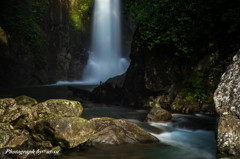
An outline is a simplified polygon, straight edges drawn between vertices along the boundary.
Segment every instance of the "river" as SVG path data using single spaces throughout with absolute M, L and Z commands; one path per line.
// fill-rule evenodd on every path
M 89 147 L 78 148 L 62 152 L 62 157 L 68 159 L 106 159 L 110 158 L 119 159 L 216 159 L 216 155 L 217 145 L 215 137 L 216 119 L 215 117 L 206 116 L 201 114 L 190 115 L 178 114 L 173 114 L 172 122 L 149 123 L 143 122 L 143 121 L 147 114 L 148 110 L 146 109 L 112 105 L 98 104 L 87 101 L 82 101 L 81 98 L 72 97 L 72 92 L 68 90 L 66 86 L 47 86 L 45 87 L 33 87 L 25 88 L 3 89 L 0 90 L 0 98 L 9 97 L 15 97 L 21 95 L 27 95 L 36 99 L 40 102 L 52 98 L 62 98 L 74 100 L 81 100 L 84 109 L 83 112 L 82 117 L 88 119 L 96 117 L 109 117 L 128 120 L 135 123 L 155 136 L 162 142 L 160 144 L 128 145 L 115 146 L 111 145 L 96 145 Z M 89 85 L 82 88 L 89 89 Z

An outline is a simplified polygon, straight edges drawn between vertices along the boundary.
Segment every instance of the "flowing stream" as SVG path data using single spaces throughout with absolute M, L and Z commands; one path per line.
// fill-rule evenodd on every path
M 125 158 L 130 159 L 216 159 L 216 154 L 217 146 L 215 135 L 216 120 L 214 117 L 210 117 L 202 115 L 193 115 L 173 114 L 172 122 L 146 123 L 141 121 L 146 117 L 148 111 L 143 109 L 136 109 L 117 106 L 101 105 L 90 103 L 85 103 L 83 117 L 89 119 L 95 117 L 105 117 L 105 116 L 124 119 L 135 123 L 159 139 L 162 142 L 159 144 L 148 144 L 126 145 L 115 146 L 113 145 L 97 145 L 93 147 L 64 152 L 63 156 L 67 159 L 90 159 L 94 158 L 99 159 L 121 159 Z
M 196 115 L 173 114 L 172 122 L 148 123 L 142 122 L 147 114 L 148 110 L 141 108 L 126 107 L 92 103 L 89 101 L 82 101 L 83 109 L 82 117 L 88 119 L 96 117 L 109 117 L 128 120 L 135 123 L 150 133 L 158 138 L 162 142 L 159 144 L 150 144 L 128 145 L 117 146 L 109 145 L 103 145 L 91 147 L 78 148 L 67 151 L 63 151 L 63 159 L 119 159 L 125 158 L 130 159 L 216 159 L 216 153 L 217 145 L 215 137 L 216 118 L 198 114 Z M 30 96 L 36 99 L 40 102 L 52 98 L 62 98 L 74 100 L 82 100 L 72 96 L 72 92 L 65 86 L 53 86 L 49 87 L 38 87 L 7 89 L 0 89 L 0 98 L 13 97 L 25 94 L 25 95 Z M 83 89 L 89 89 L 82 85 Z

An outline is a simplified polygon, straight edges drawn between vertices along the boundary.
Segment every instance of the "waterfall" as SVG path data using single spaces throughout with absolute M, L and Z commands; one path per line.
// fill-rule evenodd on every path
M 97 83 L 106 81 L 109 78 L 121 74 L 125 72 L 129 65 L 129 61 L 122 57 L 121 42 L 121 23 L 120 4 L 120 0 L 95 0 L 94 9 L 94 13 L 92 31 L 91 49 L 89 52 L 89 59 L 84 71 L 82 80 L 89 83 Z
M 55 84 L 58 85 L 95 85 L 101 82 L 105 82 L 108 78 L 116 76 L 124 73 L 127 69 L 129 65 L 129 61 L 126 58 L 122 57 L 122 51 L 121 49 L 122 45 L 121 40 L 122 42 L 121 35 L 121 13 L 120 0 L 95 0 L 94 7 L 94 13 L 92 29 L 91 47 L 89 51 L 89 58 L 86 66 L 83 72 L 83 76 L 81 81 L 71 81 L 73 82 L 65 81 L 59 81 Z

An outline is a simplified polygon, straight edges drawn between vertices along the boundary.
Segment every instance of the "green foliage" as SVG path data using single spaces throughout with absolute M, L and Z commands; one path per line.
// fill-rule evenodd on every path
M 73 22 L 74 27 L 79 30 L 85 31 L 85 25 L 84 27 L 85 21 L 83 20 L 86 20 L 85 16 L 88 16 L 89 9 L 92 7 L 93 3 L 93 1 L 91 0 L 78 0 L 76 1 L 75 2 L 75 3 L 71 12 L 71 15 Z
M 42 36 L 41 30 L 39 26 L 43 21 L 48 5 L 48 0 L 24 0 L 22 1 L 8 0 L 4 6 L 2 6 L 0 13 L 0 24 L 9 36 L 10 34 L 10 40 L 16 42 L 21 50 L 22 54 L 32 54 L 37 68 L 41 69 L 41 67 L 44 67 L 45 62 L 44 58 L 46 50 L 46 44 L 45 37 Z M 23 48 L 27 46 L 29 48 Z
M 186 97 L 191 96 L 197 99 L 200 104 L 201 104 L 207 100 L 210 93 L 210 89 L 209 88 L 204 81 L 204 74 L 201 72 L 194 72 L 190 78 L 188 80 L 189 87 L 188 88 L 188 96 Z
M 1 139 L 3 135 L 0 131 L 0 137 Z
M 173 50 L 173 54 L 177 56 L 184 56 L 188 57 L 197 52 L 200 45 L 205 45 L 210 42 L 221 46 L 221 39 L 227 45 L 231 45 L 231 49 L 236 51 L 240 45 L 237 41 L 239 41 L 240 25 L 239 18 L 240 20 L 240 7 L 236 0 L 230 2 L 225 0 L 215 1 L 217 0 L 177 0 L 179 1 L 171 0 L 148 0 L 150 1 L 142 0 L 128 0 L 125 4 L 128 13 L 136 24 L 138 28 L 138 32 L 140 33 L 140 38 L 135 41 L 137 45 L 145 44 L 147 49 L 151 50 L 155 47 L 161 45 L 167 46 Z

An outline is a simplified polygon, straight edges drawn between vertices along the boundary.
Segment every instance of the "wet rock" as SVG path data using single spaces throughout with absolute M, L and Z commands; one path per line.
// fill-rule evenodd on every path
M 12 126 L 10 124 L 4 123 L 0 123 L 0 149 L 3 148 L 11 148 L 23 145 L 29 138 L 29 135 L 27 131 L 22 131 L 14 130 Z
M 12 125 L 16 125 L 20 126 L 20 122 L 24 122 L 21 125 L 27 121 L 29 121 L 33 120 L 32 111 L 31 107 L 28 106 L 30 105 L 25 106 L 21 105 L 16 105 L 10 109 L 7 109 L 5 113 L 2 121 L 6 123 L 11 123 Z
M 110 83 L 112 86 L 114 88 L 119 87 L 117 88 L 122 88 L 126 77 L 126 73 L 124 73 L 124 74 L 113 77 L 108 79 L 105 83 Z
M 240 102 L 240 96 L 239 98 L 240 90 L 240 61 L 239 57 L 240 51 L 234 56 L 233 60 L 234 62 L 230 65 L 228 67 L 224 74 L 222 75 L 221 80 L 214 94 L 214 98 L 215 106 L 217 112 L 220 116 L 220 119 L 218 125 L 218 149 L 220 154 L 225 154 L 232 155 L 238 158 L 240 158 L 240 138 L 239 140 L 240 132 L 240 106 L 239 108 Z
M 239 108 L 240 102 L 239 94 L 240 92 L 240 60 L 237 60 L 234 62 L 229 66 L 228 67 L 224 74 L 222 75 L 221 80 L 214 94 L 214 100 L 217 113 L 221 115 L 227 115 L 227 114 L 231 115 L 233 114 L 239 117 L 240 117 L 240 106 Z M 236 54 L 235 57 L 237 56 Z
M 240 120 L 235 116 L 231 116 L 224 116 L 220 118 L 218 125 L 218 139 L 217 137 L 219 152 L 227 152 L 227 154 L 233 155 L 239 157 L 240 157 L 240 137 L 239 139 L 240 133 Z
M 73 117 L 77 117 L 81 116 L 83 109 L 81 103 L 77 101 L 73 101 L 62 99 L 51 99 L 44 102 L 40 103 L 33 107 L 32 108 L 33 112 L 34 120 L 36 120 L 48 117 L 58 116 Z
M 110 83 L 102 83 L 96 88 L 92 91 L 91 96 L 90 96 L 92 100 L 98 102 L 102 103 L 115 104 L 119 104 L 121 102 L 122 98 L 122 89 L 116 85 L 115 87 Z
M 27 105 L 32 106 L 37 104 L 38 103 L 36 99 L 26 96 L 22 95 L 24 96 L 19 96 L 15 98 L 17 105 Z
M 35 140 L 50 141 L 51 141 L 52 145 L 55 146 L 60 146 L 64 148 L 73 148 L 80 145 L 81 144 L 85 143 L 92 135 L 94 131 L 94 127 L 92 123 L 85 119 L 78 117 L 54 117 L 50 118 L 44 119 L 37 121 L 33 128 L 34 130 L 33 134 Z
M 171 119 L 172 117 L 171 113 L 164 109 L 160 107 L 155 107 L 151 109 L 147 116 L 146 121 L 151 122 L 156 122 L 167 121 Z
M 94 118 L 89 121 L 95 124 L 95 132 L 93 136 L 90 139 L 91 142 L 96 144 L 117 144 L 115 145 L 123 144 L 127 144 L 148 143 L 158 143 L 159 141 L 158 139 L 142 129 L 135 124 L 129 122 L 124 120 L 119 119 L 105 118 Z

